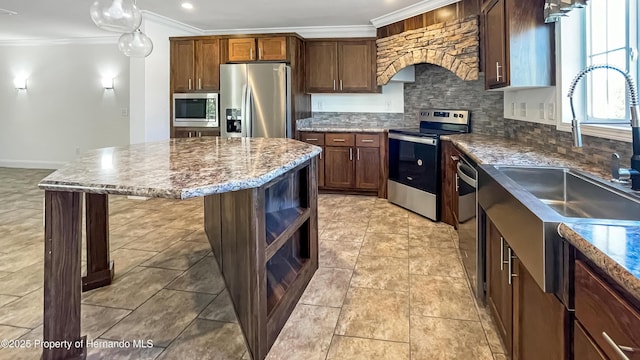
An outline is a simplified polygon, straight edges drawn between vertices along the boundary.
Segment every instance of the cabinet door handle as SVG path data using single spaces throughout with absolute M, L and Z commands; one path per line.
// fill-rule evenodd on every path
M 333 89 L 335 92 L 336 88 L 336 81 L 334 78 L 333 83 Z
M 343 81 L 341 78 L 340 83 L 340 91 L 344 90 L 343 89 Z
M 253 48 L 250 48 L 250 60 L 253 60 Z
M 364 143 L 372 143 L 375 141 L 371 139 L 362 139 L 361 142 Z
M 602 335 L 605 340 L 614 350 L 619 357 L 621 359 L 625 360 L 629 360 L 629 359 L 623 351 L 630 352 L 636 352 L 640 351 L 640 348 L 636 348 L 625 346 L 618 345 L 605 331 L 604 332 L 603 330 Z
M 259 50 L 259 59 L 262 59 L 263 55 L 263 48 L 260 47 L 258 50 Z
M 459 177 L 457 173 L 455 175 L 455 183 L 456 193 L 459 193 Z M 501 269 L 502 271 L 502 268 Z
M 349 155 L 350 161 L 353 161 L 353 152 L 352 150 L 354 149 L 350 148 L 349 149 Z
M 320 152 L 319 157 L 320 161 L 322 158 L 322 152 Z
M 202 87 L 201 78 L 199 78 L 198 81 L 198 89 L 200 89 L 201 91 Z
M 333 139 L 334 142 L 345 142 L 345 139 Z
M 496 63 L 496 81 L 500 81 L 500 80 L 502 76 L 500 75 L 500 71 L 501 67 L 498 61 Z
M 357 160 L 360 161 L 360 148 L 355 149 L 357 150 Z
M 500 270 L 503 271 L 505 262 L 504 259 L 504 237 L 500 236 Z
M 318 141 L 318 139 L 316 138 L 307 138 L 306 141 Z
M 513 277 L 517 277 L 518 275 L 513 273 L 513 260 L 515 257 L 513 254 L 512 249 L 509 247 L 507 248 L 508 252 L 508 269 L 509 273 L 508 284 L 511 285 L 512 285 L 512 279 Z
M 202 137 L 202 132 L 198 132 L 198 137 Z
M 190 77 L 188 80 L 188 89 L 191 90 L 192 90 L 192 80 Z
M 459 161 L 459 157 L 454 155 L 452 155 L 451 158 L 451 160 L 455 162 Z

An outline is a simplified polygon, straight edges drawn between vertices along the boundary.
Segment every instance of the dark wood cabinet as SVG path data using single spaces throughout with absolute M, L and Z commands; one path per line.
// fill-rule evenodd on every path
M 540 359 L 551 360 L 562 360 L 568 357 L 568 347 L 565 329 L 569 326 L 568 315 L 563 304 L 557 299 L 553 293 L 544 293 L 532 276 L 515 256 L 511 261 L 514 274 L 512 278 L 513 296 L 512 360 L 536 360 Z
M 354 188 L 355 171 L 353 161 L 353 148 L 344 146 L 326 146 L 325 150 L 326 154 L 325 159 L 325 186 L 329 188 Z
M 574 321 L 574 327 L 573 331 L 574 335 L 573 340 L 573 349 L 574 359 L 578 360 L 606 360 L 607 358 L 593 341 L 580 324 L 576 321 Z
M 521 1 L 517 0 L 492 0 L 485 3 L 482 10 L 484 27 L 483 31 L 485 84 L 487 89 L 494 89 L 508 86 L 513 87 L 541 87 L 555 85 L 555 51 L 554 24 L 545 24 L 543 14 L 544 0 Z
M 575 263 L 575 315 L 576 321 L 585 331 L 585 336 L 592 341 L 590 345 L 593 349 L 588 349 L 589 345 L 584 344 L 579 349 L 595 356 L 596 349 L 604 355 L 606 359 L 621 359 L 620 352 L 624 353 L 629 359 L 640 359 L 640 351 L 630 352 L 624 351 L 621 347 L 640 349 L 640 309 L 627 300 L 597 272 L 584 261 L 578 259 Z M 578 352 L 576 343 L 574 339 L 574 353 Z
M 512 319 L 513 307 L 513 292 L 511 283 L 507 256 L 510 255 L 504 239 L 492 222 L 488 221 L 486 228 L 487 235 L 486 236 L 487 247 L 486 251 L 487 303 L 489 310 L 492 315 L 498 331 L 502 338 L 508 354 L 511 354 L 512 350 L 513 318 Z
M 219 136 L 220 132 L 219 128 L 174 128 L 174 138 L 190 138 L 194 137 L 213 136 Z
M 317 165 L 318 173 L 318 187 L 322 189 L 325 185 L 325 146 L 324 148 L 325 140 L 325 133 L 307 132 L 301 133 L 299 138 L 301 141 L 316 145 L 321 147 L 322 151 L 318 157 L 318 167 Z
M 204 39 L 193 39 L 171 40 L 171 59 L 170 63 L 171 73 L 171 88 L 172 92 L 184 92 L 215 91 L 219 90 L 220 41 L 219 39 L 206 38 Z
M 441 217 L 441 221 L 457 228 L 458 224 L 458 191 L 457 166 L 460 156 L 460 151 L 455 147 L 451 141 L 442 141 L 441 162 L 442 186 Z
M 355 133 L 334 133 L 300 132 L 299 140 L 323 147 L 323 152 L 318 161 L 319 188 L 327 190 L 367 193 L 376 192 L 379 197 L 385 197 L 386 179 L 386 139 L 384 134 Z
M 380 90 L 376 83 L 376 46 L 375 39 L 365 39 L 363 40 L 315 41 L 307 41 L 306 50 L 306 86 L 307 92 L 314 93 L 362 93 L 379 92 Z
M 545 293 L 537 284 L 531 275 L 509 246 L 508 242 L 491 221 L 487 219 L 486 230 L 486 241 L 487 305 L 508 353 L 513 360 L 564 359 L 568 356 L 568 344 L 565 330 L 568 325 L 568 314 L 563 304 L 557 299 L 553 293 Z
M 228 39 L 228 62 L 235 62 L 260 61 L 285 61 L 287 57 L 287 38 L 283 36 L 277 37 L 263 37 L 257 38 L 253 37 L 241 38 L 232 38 Z

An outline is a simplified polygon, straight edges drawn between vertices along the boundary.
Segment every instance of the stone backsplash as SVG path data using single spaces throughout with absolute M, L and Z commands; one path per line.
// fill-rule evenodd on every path
M 342 125 L 346 123 L 353 125 L 362 125 L 362 127 L 369 127 L 398 128 L 417 127 L 417 119 L 405 119 L 404 114 L 400 113 L 370 113 L 348 112 L 314 112 L 311 118 L 298 120 L 298 126 L 307 125 L 311 122 L 316 125 Z
M 478 80 L 468 81 L 463 81 L 450 71 L 439 66 L 428 64 L 417 64 L 415 68 L 415 83 L 404 83 L 404 106 L 406 119 L 415 119 L 416 124 L 419 110 L 434 108 L 471 110 L 471 131 L 488 135 L 504 136 L 503 109 L 503 92 L 489 92 L 484 90 L 484 73 L 480 74 Z
M 568 156 L 573 159 L 582 159 L 606 168 L 610 166 L 611 160 L 611 154 L 615 152 L 620 155 L 621 165 L 625 167 L 629 166 L 632 153 L 632 148 L 631 143 L 583 135 L 583 147 L 579 148 L 573 147 L 572 133 L 568 132 L 558 131 L 555 125 L 548 125 L 509 119 L 504 119 L 504 129 L 505 137 L 519 141 L 529 145 L 557 152 Z
M 449 70 L 462 80 L 477 80 L 479 75 L 479 38 L 478 17 L 474 15 L 469 17 L 435 24 L 419 29 L 406 31 L 402 33 L 377 40 L 377 85 L 385 85 L 398 71 L 407 66 L 422 63 L 428 63 L 441 66 Z

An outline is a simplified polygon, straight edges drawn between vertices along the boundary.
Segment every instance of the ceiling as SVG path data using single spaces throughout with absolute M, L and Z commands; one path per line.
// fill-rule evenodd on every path
M 225 29 L 250 29 L 321 26 L 371 25 L 370 20 L 410 6 L 422 3 L 439 2 L 438 0 L 250 0 L 213 1 L 209 0 L 190 0 L 195 7 L 191 10 L 186 10 L 181 7 L 181 0 L 137 0 L 139 8 L 161 15 L 205 31 L 213 31 Z M 2 15 L 0 10 L 0 41 L 48 39 L 66 39 L 104 37 L 113 34 L 97 28 L 90 19 L 89 10 L 93 0 L 0 0 L 0 8 L 16 12 L 18 15 Z

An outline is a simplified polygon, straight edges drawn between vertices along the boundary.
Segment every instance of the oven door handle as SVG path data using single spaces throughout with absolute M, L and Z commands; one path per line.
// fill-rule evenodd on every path
M 462 169 L 464 167 L 468 169 L 470 168 L 473 172 L 473 168 L 461 162 L 458 162 L 457 167 L 457 173 L 460 178 L 461 179 L 466 183 L 471 186 L 475 189 L 476 187 L 476 180 L 471 177 L 465 173 Z
M 413 136 L 392 133 L 388 136 L 390 140 L 391 139 L 392 139 L 410 142 L 414 143 L 418 143 L 430 145 L 436 145 L 437 140 L 432 138 L 428 138 Z

